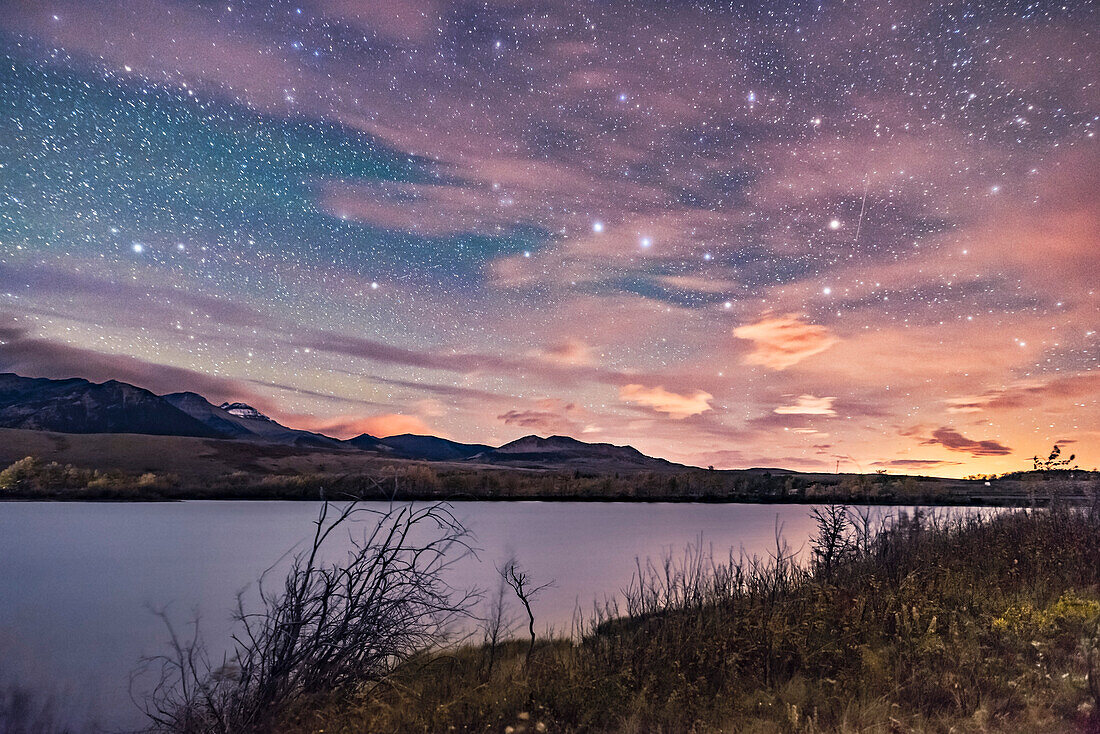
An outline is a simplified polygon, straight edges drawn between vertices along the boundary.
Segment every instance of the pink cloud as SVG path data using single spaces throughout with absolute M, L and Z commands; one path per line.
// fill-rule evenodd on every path
M 823 397 L 819 398 L 808 394 L 803 394 L 797 398 L 793 404 L 776 407 L 773 412 L 779 414 L 804 415 L 825 415 L 832 416 L 837 414 L 833 407 L 833 402 L 837 399 L 833 397 Z
M 638 384 L 630 384 L 620 387 L 619 398 L 625 402 L 645 406 L 679 420 L 711 410 L 710 402 L 714 397 L 710 394 L 698 389 L 689 394 L 681 394 L 669 391 L 660 386 L 651 388 Z
M 542 356 L 554 362 L 571 365 L 586 365 L 592 363 L 591 349 L 582 341 L 574 338 L 567 338 L 551 345 L 541 352 Z
M 780 316 L 766 317 L 754 323 L 734 328 L 735 337 L 753 342 L 753 350 L 744 359 L 745 363 L 762 365 L 775 370 L 784 370 L 810 357 L 828 349 L 840 340 L 825 327 L 804 322 L 796 313 Z

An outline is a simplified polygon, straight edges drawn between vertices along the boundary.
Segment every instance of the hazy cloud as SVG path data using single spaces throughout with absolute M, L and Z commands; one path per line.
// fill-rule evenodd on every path
M 922 470 L 932 469 L 944 466 L 955 466 L 962 465 L 963 462 L 929 459 L 899 459 L 895 460 L 873 462 L 872 466 L 903 469 Z
M 556 412 L 541 410 L 511 410 L 496 417 L 506 425 L 515 426 L 541 434 L 559 433 L 573 431 L 576 427 L 574 423 Z
M 330 418 L 316 419 L 300 417 L 294 421 L 296 427 L 340 438 L 351 438 L 365 433 L 375 437 L 384 437 L 409 433 L 422 435 L 433 434 L 438 435 L 438 431 L 434 432 L 422 419 L 416 416 L 391 413 L 371 416 L 339 416 Z
M 833 407 L 833 402 L 837 399 L 833 397 L 817 397 L 807 394 L 799 396 L 793 404 L 776 407 L 773 411 L 778 414 L 823 415 L 833 416 L 837 414 Z
M 0 372 L 13 372 L 26 377 L 43 377 L 57 379 L 80 377 L 95 382 L 118 380 L 138 386 L 159 394 L 187 391 L 199 393 L 215 404 L 225 401 L 244 401 L 266 412 L 274 412 L 275 406 L 272 401 L 261 396 L 240 381 L 215 376 L 178 367 L 152 363 L 127 355 L 107 354 L 46 339 L 33 337 L 28 330 L 9 319 L 6 324 L 0 318 Z

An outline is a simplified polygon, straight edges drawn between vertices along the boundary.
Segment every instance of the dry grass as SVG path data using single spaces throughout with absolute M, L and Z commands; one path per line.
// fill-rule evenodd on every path
M 696 551 L 679 560 L 640 566 L 622 616 L 600 614 L 577 639 L 540 640 L 529 665 L 525 665 L 526 643 L 515 642 L 495 651 L 496 665 L 487 673 L 487 648 L 470 646 L 440 654 L 425 654 L 406 663 L 381 686 L 351 688 L 315 697 L 284 712 L 278 731 L 295 732 L 718 732 L 1029 732 L 1098 731 L 1088 680 L 1088 654 L 1095 646 L 1100 613 L 1100 512 L 1057 509 L 941 523 L 929 518 L 910 519 L 879 535 L 860 532 L 858 522 L 846 525 L 827 569 L 822 552 L 811 569 L 796 565 L 780 544 L 770 559 L 715 561 Z

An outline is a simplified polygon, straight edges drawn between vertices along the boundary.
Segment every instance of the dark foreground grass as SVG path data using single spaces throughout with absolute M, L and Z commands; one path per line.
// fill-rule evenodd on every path
M 526 640 L 416 655 L 385 679 L 301 700 L 280 715 L 276 730 L 290 732 L 861 732 L 1100 731 L 1095 711 L 1100 692 L 1097 630 L 1100 619 L 1100 511 L 1055 508 L 943 521 L 927 516 L 899 520 L 891 529 L 877 533 L 857 516 L 824 510 L 812 565 L 799 565 L 780 543 L 771 559 L 716 564 L 697 552 L 680 561 L 640 567 L 622 610 L 605 610 L 575 639 L 540 640 L 528 663 Z

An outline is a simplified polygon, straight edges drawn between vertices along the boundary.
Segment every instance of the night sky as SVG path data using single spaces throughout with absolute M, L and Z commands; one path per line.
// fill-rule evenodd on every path
M 1023 468 L 1057 441 L 1089 467 L 1100 463 L 1100 9 L 1094 2 L 592 2 L 446 3 L 441 0 L 230 2 L 0 0 L 0 370 L 34 376 L 121 379 L 160 392 L 194 389 L 213 401 L 244 399 L 288 425 L 339 435 L 427 432 L 458 440 L 500 443 L 531 433 L 633 445 L 646 453 L 700 465 L 963 474 Z

